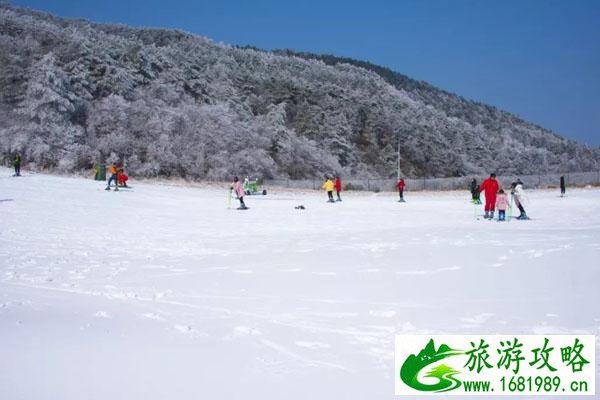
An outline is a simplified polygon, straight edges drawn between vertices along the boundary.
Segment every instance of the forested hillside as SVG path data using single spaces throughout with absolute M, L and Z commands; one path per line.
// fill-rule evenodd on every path
M 600 150 L 579 144 L 490 106 L 473 102 L 368 62 L 288 51 L 270 52 L 215 43 L 206 38 L 175 30 L 143 29 L 63 19 L 44 13 L 5 5 L 0 7 L 0 156 L 6 162 L 19 150 L 30 167 L 74 171 L 87 169 L 97 162 L 124 161 L 130 174 L 142 176 L 179 176 L 194 179 L 223 179 L 235 174 L 266 177 L 307 178 L 335 172 L 358 177 L 385 177 L 395 175 L 397 139 L 401 141 L 402 169 L 408 176 L 456 176 L 494 171 L 501 173 L 565 172 L 598 169 Z

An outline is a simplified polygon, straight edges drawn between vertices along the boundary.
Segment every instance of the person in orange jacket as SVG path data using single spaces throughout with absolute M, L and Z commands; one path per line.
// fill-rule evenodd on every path
M 112 181 L 113 182 L 114 180 L 115 187 L 114 191 L 118 191 L 118 177 L 119 169 L 116 164 L 112 163 L 107 169 L 110 175 L 107 185 L 105 189 L 105 190 L 110 191 L 110 186 Z
M 497 194 L 499 189 L 499 185 L 496 179 L 496 174 L 492 173 L 489 178 L 484 181 L 480 187 L 479 191 L 484 193 L 485 197 L 485 214 L 484 218 L 489 219 L 494 219 L 494 214 L 496 199 Z
M 342 186 L 341 179 L 338 174 L 337 176 L 336 174 L 335 183 L 335 188 L 337 196 L 337 201 L 341 202 L 342 200 L 340 196 L 340 194 L 342 190 Z

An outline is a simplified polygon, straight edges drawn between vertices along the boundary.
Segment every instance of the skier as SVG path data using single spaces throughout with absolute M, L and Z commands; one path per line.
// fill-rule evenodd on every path
M 113 190 L 117 191 L 119 190 L 118 185 L 118 177 L 119 169 L 116 164 L 112 163 L 108 168 L 110 175 L 107 185 L 105 189 L 105 190 L 110 191 L 110 185 L 114 180 L 115 185 L 115 189 Z
M 526 213 L 524 206 L 527 200 L 523 187 L 523 182 L 518 178 L 517 181 L 512 183 L 512 189 L 511 193 L 513 196 L 516 205 L 520 212 L 520 214 L 516 219 L 523 220 L 528 220 L 529 218 Z
M 509 206 L 509 203 L 508 198 L 503 189 L 500 189 L 497 196 L 496 203 L 496 208 L 498 211 L 498 221 L 505 221 L 506 219 L 506 210 Z
M 20 176 L 21 159 L 21 155 L 18 153 L 17 152 L 13 161 L 13 165 L 15 170 L 15 172 L 14 176 Z
M 249 178 L 247 175 L 244 179 L 243 184 L 242 186 L 246 195 L 251 195 L 250 187 L 250 183 Z
M 335 201 L 341 202 L 342 200 L 340 196 L 340 194 L 342 190 L 342 186 L 341 179 L 338 174 L 337 176 L 336 174 L 335 183 L 335 188 L 337 196 L 337 200 Z
M 247 209 L 243 199 L 245 193 L 242 182 L 239 180 L 237 176 L 235 176 L 233 182 L 230 187 L 230 191 L 231 190 L 235 193 L 236 197 L 240 202 L 240 207 L 238 207 L 238 209 L 243 210 Z
M 472 203 L 477 204 L 481 204 L 479 186 L 476 179 L 474 177 L 470 184 L 470 191 L 472 195 Z
M 127 181 L 128 181 L 128 177 L 125 173 L 123 168 L 121 168 L 118 173 L 118 185 L 123 187 L 128 188 Z
M 396 184 L 399 194 L 399 198 L 398 202 L 405 202 L 404 198 L 403 197 L 403 192 L 405 187 L 405 183 L 403 178 L 400 178 L 397 183 L 397 186 Z
M 101 164 L 97 164 L 94 169 L 95 173 L 94 178 L 94 180 L 99 181 L 104 181 L 106 178 L 106 166 Z
M 328 175 L 325 176 L 326 180 L 322 186 L 323 189 L 327 192 L 328 196 L 328 202 L 332 202 L 331 203 L 335 202 L 333 196 L 334 183 Z
M 561 197 L 563 197 L 565 195 L 566 191 L 565 177 L 563 176 L 561 176 L 560 179 L 560 185 Z
M 489 178 L 485 180 L 479 188 L 479 192 L 485 192 L 485 214 L 484 218 L 492 220 L 494 217 L 495 204 L 496 200 L 496 195 L 498 191 L 499 187 L 498 183 L 496 179 L 496 174 L 492 173 Z

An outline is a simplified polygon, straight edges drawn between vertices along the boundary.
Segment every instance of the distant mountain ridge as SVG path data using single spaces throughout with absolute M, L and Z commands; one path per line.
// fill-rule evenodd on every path
M 207 38 L 175 30 L 135 28 L 60 18 L 41 12 L 4 5 L 0 7 L 0 156 L 6 161 L 18 150 L 33 167 L 76 171 L 90 168 L 96 162 L 123 160 L 131 173 L 143 176 L 180 176 L 195 179 L 224 179 L 234 174 L 266 177 L 305 178 L 336 172 L 355 177 L 387 177 L 395 175 L 397 140 L 401 141 L 401 170 L 408 176 L 457 176 L 494 172 L 508 174 L 596 170 L 600 164 L 600 149 L 583 145 L 488 105 L 473 102 L 379 66 L 367 62 L 332 56 L 281 50 L 271 52 L 214 43 Z

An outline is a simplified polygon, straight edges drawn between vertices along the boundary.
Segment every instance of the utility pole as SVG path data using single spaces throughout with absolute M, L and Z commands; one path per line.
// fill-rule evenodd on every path
M 398 131 L 397 136 L 397 177 L 398 181 L 401 177 L 401 173 L 400 160 L 401 159 L 400 152 L 401 143 L 400 140 L 400 131 Z

